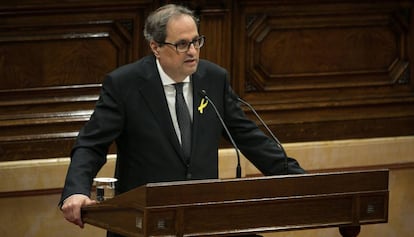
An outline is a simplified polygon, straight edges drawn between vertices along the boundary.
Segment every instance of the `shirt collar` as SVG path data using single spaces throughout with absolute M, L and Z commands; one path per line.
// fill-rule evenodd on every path
M 156 59 L 157 66 L 160 76 L 163 86 L 176 84 L 178 82 L 175 82 L 172 78 L 167 75 L 161 66 L 158 59 Z M 188 76 L 182 81 L 188 83 L 190 82 L 190 76 Z

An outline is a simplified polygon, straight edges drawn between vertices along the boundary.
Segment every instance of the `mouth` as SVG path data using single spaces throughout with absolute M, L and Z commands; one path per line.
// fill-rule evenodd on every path
M 199 61 L 195 58 L 189 58 L 191 59 L 186 59 L 184 62 L 184 63 L 189 64 L 195 64 Z

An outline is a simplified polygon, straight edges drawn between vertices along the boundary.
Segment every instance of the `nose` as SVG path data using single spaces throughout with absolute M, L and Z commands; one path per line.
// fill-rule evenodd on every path
M 194 43 L 190 43 L 187 53 L 191 53 L 191 54 L 196 53 L 199 51 L 197 50 L 199 49 L 195 48 Z

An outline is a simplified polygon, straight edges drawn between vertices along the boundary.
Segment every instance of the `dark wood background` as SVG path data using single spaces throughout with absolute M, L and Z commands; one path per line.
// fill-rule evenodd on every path
M 171 2 L 179 2 L 194 9 L 201 19 L 200 33 L 207 36 L 206 46 L 202 49 L 202 56 L 228 69 L 232 77 L 232 85 L 239 95 L 254 106 L 283 143 L 293 142 L 414 135 L 414 88 L 413 84 L 414 30 L 413 0 L 384 0 L 380 1 L 358 0 L 212 0 L 206 1 L 82 0 L 20 0 L 0 2 L 0 161 L 7 161 L 43 158 L 67 157 L 79 129 L 88 120 L 98 96 L 102 79 L 106 73 L 121 65 L 131 62 L 151 52 L 142 34 L 144 21 L 149 12 L 161 5 Z

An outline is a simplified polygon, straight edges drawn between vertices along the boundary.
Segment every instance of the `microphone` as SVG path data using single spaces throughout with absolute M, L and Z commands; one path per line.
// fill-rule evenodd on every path
M 200 95 L 208 101 L 212 106 L 224 129 L 225 129 L 227 136 L 228 134 L 229 139 L 233 146 L 236 152 L 237 158 L 236 177 L 237 178 L 241 178 L 241 170 L 240 157 L 239 150 L 225 123 L 224 122 L 223 118 L 221 116 L 212 100 L 208 97 L 206 91 L 204 90 L 203 89 L 200 93 Z
M 252 106 L 247 102 L 243 100 L 239 97 L 235 95 L 236 100 L 247 106 L 254 114 L 265 128 L 282 152 L 285 158 L 284 163 L 285 161 L 285 170 L 286 174 L 289 174 L 288 159 L 287 155 L 283 147 L 280 142 L 273 133 L 267 125 Z

